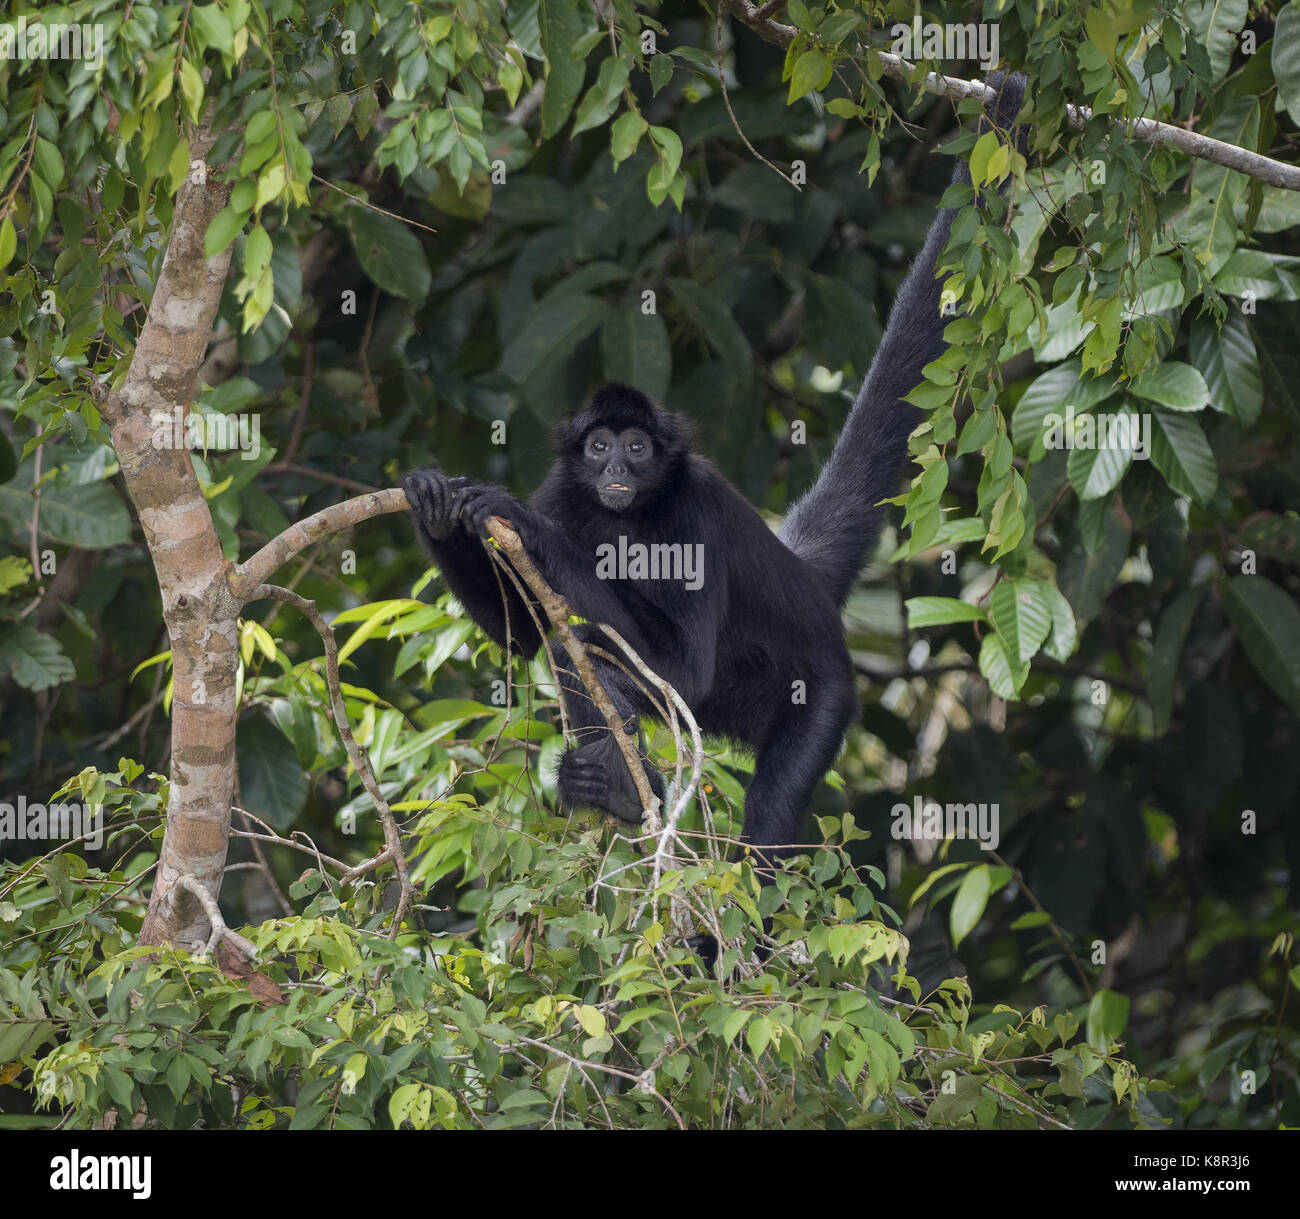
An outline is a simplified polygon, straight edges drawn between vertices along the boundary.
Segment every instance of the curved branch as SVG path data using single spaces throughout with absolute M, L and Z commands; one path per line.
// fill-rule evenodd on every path
M 227 580 L 232 593 L 241 605 L 252 599 L 263 583 L 291 558 L 313 543 L 378 515 L 406 511 L 409 506 L 402 489 L 387 489 L 369 493 L 333 505 L 295 523 L 264 546 L 243 563 L 234 566 L 228 571 Z
M 325 649 L 326 677 L 332 717 L 348 756 L 372 799 L 381 822 L 386 844 L 385 850 L 371 864 L 381 862 L 385 855 L 392 858 L 400 884 L 400 894 L 389 935 L 396 936 L 410 901 L 413 890 L 396 820 L 379 786 L 368 756 L 355 740 L 350 728 L 341 690 L 336 640 L 332 628 L 325 620 L 315 603 L 285 588 L 263 584 L 255 589 L 250 599 L 270 598 L 296 608 L 309 619 L 321 637 Z M 351 869 L 344 882 L 354 879 L 359 870 Z M 398 492 L 404 502 L 405 494 Z
M 204 910 L 210 926 L 210 934 L 202 950 L 205 955 L 213 955 L 219 942 L 226 941 L 250 960 L 255 961 L 259 959 L 256 948 L 251 942 L 228 927 L 221 913 L 217 902 L 207 887 L 187 872 L 178 878 L 177 886 L 187 891 L 197 899 Z

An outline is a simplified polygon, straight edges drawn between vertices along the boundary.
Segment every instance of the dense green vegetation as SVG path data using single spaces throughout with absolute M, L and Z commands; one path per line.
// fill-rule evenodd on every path
M 1300 392 L 1300 193 L 1121 134 L 1118 120 L 1146 113 L 1294 165 L 1300 130 L 1300 8 L 1247 5 L 934 5 L 926 20 L 996 22 L 1002 61 L 1030 74 L 1031 153 L 1024 165 L 975 141 L 976 99 L 955 106 L 871 69 L 909 5 L 786 5 L 775 14 L 784 48 L 695 3 L 516 3 L 283 0 L 125 6 L 80 0 L 39 14 L 106 27 L 103 68 L 0 59 L 0 802 L 86 801 L 106 811 L 103 845 L 0 842 L 0 1125 L 149 1121 L 169 1126 L 1143 1126 L 1261 1128 L 1300 1124 L 1296 878 L 1300 863 Z M 171 659 L 155 569 L 96 395 L 122 385 L 156 285 L 197 126 L 208 123 L 231 199 L 206 234 L 208 254 L 235 247 L 194 414 L 208 422 L 193 465 L 226 559 L 243 559 L 293 522 L 426 463 L 531 490 L 548 464 L 547 430 L 604 378 L 632 381 L 692 419 L 699 446 L 773 521 L 810 482 L 834 439 L 951 168 L 936 140 L 1009 195 L 956 225 L 946 261 L 966 311 L 914 400 L 932 413 L 913 445 L 922 468 L 845 614 L 864 709 L 805 826 L 810 850 L 765 891 L 726 851 L 740 824 L 749 760 L 711 741 L 701 789 L 674 838 L 631 842 L 626 827 L 555 815 L 553 770 L 563 744 L 547 665 L 502 657 L 440 588 L 404 515 L 384 515 L 304 549 L 276 578 L 318 604 L 338 633 L 346 712 L 406 837 L 417 895 L 398 929 L 392 868 L 339 878 L 384 848 L 372 801 L 330 720 L 320 638 L 305 617 L 265 600 L 242 609 L 235 812 L 221 908 L 258 950 L 257 964 L 137 945 L 171 796 Z M 918 798 L 998 807 L 998 846 L 897 841 L 895 807 Z M 1151 451 L 1052 447 L 1051 415 L 1070 403 L 1082 418 L 1146 420 Z M 730 943 L 717 978 L 701 971 L 683 936 L 714 925 Z M 261 430 L 256 457 L 221 446 L 220 423 L 246 416 Z M 764 916 L 774 918 L 775 952 L 753 954 Z M 676 745 L 660 731 L 657 755 L 671 774 Z M 1069 126 L 1067 104 L 1092 107 L 1082 131 Z M 977 65 L 924 63 L 964 79 Z

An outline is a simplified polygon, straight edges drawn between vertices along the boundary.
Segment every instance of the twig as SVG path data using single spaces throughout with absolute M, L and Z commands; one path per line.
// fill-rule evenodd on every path
M 296 414 L 290 438 L 280 464 L 287 465 L 292 462 L 297 451 L 304 425 L 313 384 L 314 356 L 314 343 L 308 339 L 304 339 L 302 344 L 304 361 L 303 382 L 298 410 Z
M 373 493 L 378 489 L 362 482 L 286 460 L 269 464 L 261 471 L 263 475 L 287 474 L 319 481 L 339 486 L 345 489 L 363 493 Z
M 413 890 L 396 820 L 379 786 L 368 756 L 355 740 L 348 721 L 339 676 L 337 646 L 333 631 L 314 602 L 286 589 L 271 585 L 262 585 L 255 590 L 252 599 L 268 598 L 281 601 L 299 610 L 309 619 L 321 637 L 325 649 L 326 675 L 332 718 L 350 760 L 373 802 L 383 830 L 387 854 L 395 865 L 400 885 L 400 894 L 390 930 L 390 939 L 396 936 L 410 901 Z
M 515 1042 L 532 1046 L 554 1055 L 582 1070 L 592 1070 L 629 1080 L 655 1097 L 674 1120 L 680 1129 L 687 1129 L 676 1108 L 648 1081 L 647 1072 L 638 1073 L 600 1063 L 580 1059 L 546 1042 L 523 1036 L 515 1036 Z M 514 1042 L 499 1048 L 507 1051 L 512 1049 Z
M 378 206 L 347 191 L 317 174 L 313 173 L 312 178 L 328 188 L 342 194 L 352 203 L 398 220 L 405 224 L 436 234 L 438 230 L 420 222 L 412 220 Z

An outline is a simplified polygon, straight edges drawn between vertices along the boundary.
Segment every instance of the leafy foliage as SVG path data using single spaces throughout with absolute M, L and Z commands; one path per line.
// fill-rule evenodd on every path
M 154 581 L 91 390 L 126 374 L 203 116 L 218 137 L 207 163 L 232 192 L 207 241 L 235 259 L 195 417 L 194 464 L 227 557 L 244 555 L 293 521 L 424 461 L 531 489 L 545 464 L 545 432 L 601 378 L 631 378 L 692 418 L 704 448 L 761 509 L 782 512 L 830 451 L 901 274 L 947 177 L 892 113 L 944 130 L 946 104 L 884 80 L 869 53 L 913 7 L 787 3 L 792 42 L 781 51 L 693 4 L 586 4 L 288 0 L 118 6 L 81 1 L 11 7 L 14 15 L 105 24 L 103 64 L 11 60 L 0 75 L 0 565 L 0 802 L 62 794 L 106 806 L 116 863 L 9 841 L 0 898 L 0 1116 L 87 1125 L 110 1107 L 170 1124 L 672 1124 L 725 1125 L 1151 1123 L 1209 1127 L 1299 1123 L 1294 891 L 1300 860 L 1300 521 L 1299 206 L 1293 193 L 1122 135 L 1118 120 L 1148 114 L 1286 161 L 1300 124 L 1300 9 L 1240 3 L 1049 8 L 1022 0 L 994 10 L 1003 60 L 1031 74 L 1027 159 L 967 130 L 946 147 L 971 159 L 984 200 L 953 227 L 951 347 L 919 388 L 918 476 L 847 617 L 864 685 L 863 720 L 815 801 L 827 846 L 782 878 L 781 952 L 755 966 L 752 878 L 701 852 L 640 915 L 645 864 L 605 831 L 549 817 L 559 734 L 544 665 L 509 667 L 445 597 L 425 605 L 418 546 L 392 518 L 310 551 L 291 579 L 342 627 L 346 711 L 390 801 L 417 835 L 424 904 L 394 942 L 385 936 L 383 873 L 337 892 L 303 851 L 237 836 L 222 898 L 266 952 L 262 983 L 180 954 L 145 963 L 132 949 L 167 800 L 169 662 Z M 240 835 L 277 831 L 352 865 L 380 849 L 367 798 L 328 719 L 317 638 L 284 608 L 248 607 L 241 629 L 239 756 Z M 932 796 L 997 807 L 1002 837 L 995 860 L 966 842 L 900 842 L 890 831 L 897 802 Z M 685 974 L 672 897 L 731 921 L 738 982 Z M 705 794 L 718 837 L 735 836 L 749 762 L 711 749 Z M 884 979 L 882 946 L 902 934 L 921 993 Z M 258 420 L 257 454 L 220 442 L 224 423 Z M 924 15 L 965 22 L 967 10 L 939 4 Z M 805 182 L 797 191 L 750 150 Z
M 138 877 L 95 869 L 73 854 L 2 875 L 0 913 L 14 939 L 0 957 L 0 1059 L 29 1061 L 40 1109 L 70 1112 L 74 1128 L 115 1110 L 172 1128 L 571 1127 L 862 1127 L 1033 1127 L 1044 1123 L 1093 1124 L 1119 1113 L 1141 1126 L 1160 1122 L 1155 1093 L 1115 1051 L 1125 1021 L 1089 1012 L 1086 1041 L 1077 1016 L 1000 1008 L 976 1018 L 966 983 L 951 981 L 924 997 L 898 961 L 906 941 L 832 843 L 761 892 L 747 866 L 705 861 L 666 873 L 650 902 L 632 881 L 647 860 L 600 830 L 554 822 L 515 824 L 458 798 L 434 805 L 416 824 L 426 846 L 463 842 L 468 875 L 484 882 L 475 926 L 468 935 L 384 937 L 370 886 L 347 899 L 310 867 L 292 888 L 304 911 L 250 929 L 265 964 L 250 978 L 206 958 L 132 947 L 138 920 L 118 895 Z M 748 957 L 764 912 L 773 913 L 782 948 L 726 985 L 704 976 L 688 953 L 664 937 L 671 898 L 686 893 L 713 906 L 723 929 Z M 34 972 L 28 967 L 66 935 L 69 920 L 84 924 L 77 960 Z M 894 962 L 894 982 L 912 1001 L 880 997 L 881 974 Z

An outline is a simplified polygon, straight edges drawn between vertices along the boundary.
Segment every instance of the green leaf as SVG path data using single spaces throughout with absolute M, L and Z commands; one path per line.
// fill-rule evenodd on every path
M 45 690 L 74 679 L 76 674 L 72 661 L 64 654 L 55 637 L 39 632 L 34 623 L 25 621 L 16 625 L 0 626 L 0 667 L 8 671 L 19 686 L 32 691 Z
M 1227 72 L 1239 42 L 1239 36 L 1246 23 L 1248 12 L 1248 0 L 1189 0 L 1185 10 L 1197 40 L 1208 52 L 1214 81 L 1220 80 Z
M 14 256 L 17 244 L 15 228 L 10 217 L 6 215 L 0 223 L 0 270 L 6 268 Z
M 651 397 L 662 401 L 667 392 L 671 378 L 672 362 L 671 346 L 663 320 L 657 313 L 643 314 L 639 309 L 627 307 L 610 311 L 605 318 L 601 337 L 604 372 L 608 380 L 636 387 Z
M 577 111 L 572 131 L 575 136 L 583 131 L 599 126 L 607 120 L 619 102 L 630 75 L 631 60 L 611 57 L 602 62 L 597 81 L 587 93 Z
M 1300 712 L 1300 609 L 1288 594 L 1263 576 L 1238 576 L 1231 580 L 1224 592 L 1224 605 L 1236 633 L 1257 671 L 1273 691 L 1296 712 Z
M 787 105 L 813 91 L 823 89 L 832 77 L 833 61 L 825 52 L 818 50 L 805 50 L 796 60 L 791 74 Z
M 1246 179 L 1241 174 L 1207 162 L 1199 162 L 1192 175 L 1192 202 L 1184 223 L 1180 226 L 1187 234 L 1186 240 L 1194 251 L 1196 258 L 1212 277 L 1236 251 L 1237 239 L 1235 207 L 1245 189 Z M 1208 133 L 1213 137 L 1239 147 L 1254 149 L 1259 135 L 1259 103 L 1256 97 L 1238 97 L 1229 102 Z
M 1218 483 L 1218 472 L 1213 454 L 1198 421 L 1190 415 L 1157 408 L 1153 411 L 1151 459 L 1164 476 L 1170 487 L 1178 493 L 1190 496 L 1199 502 L 1206 502 L 1213 495 Z
M 929 627 L 967 621 L 987 622 L 987 615 L 979 607 L 958 599 L 938 596 L 918 596 L 904 601 L 908 614 L 908 629 L 923 629 Z
M 1226 295 L 1255 300 L 1269 299 L 1278 295 L 1281 286 L 1274 264 L 1263 251 L 1239 249 L 1230 256 L 1214 276 L 1214 284 L 1217 290 Z
M 190 12 L 190 18 L 206 45 L 215 48 L 225 55 L 234 55 L 234 31 L 227 16 L 217 4 L 207 4 L 193 7 Z
M 616 166 L 633 155 L 642 136 L 649 125 L 642 115 L 632 110 L 620 116 L 613 124 L 611 130 L 611 155 Z
M 516 334 L 501 357 L 501 371 L 522 386 L 535 371 L 548 362 L 567 358 L 577 346 L 601 324 L 608 310 L 603 301 L 585 294 L 565 295 L 559 308 L 555 303 L 544 301 L 534 308 L 523 328 Z
M 1127 557 L 1131 534 L 1105 501 L 1091 501 L 1083 508 L 1087 509 L 1096 504 L 1100 517 L 1100 535 L 1094 549 L 1071 547 L 1065 563 L 1058 571 L 1059 585 L 1080 620 L 1086 621 L 1095 617 L 1100 611 L 1105 598 L 1110 594 Z
M 1067 477 L 1081 501 L 1102 499 L 1118 485 L 1131 464 L 1136 446 L 1140 440 L 1138 415 L 1125 405 L 1114 411 L 1099 411 L 1083 417 L 1083 431 L 1077 431 L 1067 461 Z
M 254 208 L 259 210 L 279 198 L 285 187 L 286 179 L 286 171 L 283 161 L 278 161 L 263 168 L 258 177 L 257 193 Z
M 1143 376 L 1129 387 L 1135 396 L 1158 403 L 1175 410 L 1194 411 L 1203 409 L 1209 403 L 1209 391 L 1204 379 L 1196 369 L 1185 363 L 1165 360 L 1153 371 Z
M 1205 588 L 1184 589 L 1168 606 L 1161 617 L 1155 638 L 1148 667 L 1147 686 L 1153 713 L 1153 727 L 1156 735 L 1162 735 L 1167 731 L 1171 715 L 1174 684 L 1178 669 L 1178 663 L 1190 625 L 1205 593 Z
M 258 279 L 270 264 L 272 249 L 271 237 L 259 223 L 252 228 L 245 245 L 244 264 L 244 274 L 251 279 Z
M 35 141 L 35 162 L 41 176 L 52 189 L 57 189 L 61 183 L 64 175 L 64 162 L 55 144 L 38 136 Z
M 362 205 L 348 207 L 348 224 L 361 265 L 370 279 L 383 290 L 406 300 L 414 306 L 421 305 L 431 287 L 431 276 L 424 248 L 408 226 L 399 220 Z
M 962 941 L 978 923 L 984 912 L 991 892 L 990 873 L 988 865 L 980 865 L 967 872 L 958 888 L 950 913 L 950 931 L 954 948 L 958 947 Z
M 215 257 L 227 248 L 243 228 L 249 217 L 250 209 L 237 209 L 229 204 L 214 216 L 205 235 L 205 252 L 208 258 Z
M 990 615 L 995 627 L 1005 642 L 1008 654 L 1024 665 L 1036 654 L 1052 627 L 1052 611 L 1036 581 L 1003 581 L 994 586 L 990 598 Z
M 651 60 L 649 72 L 651 81 L 652 91 L 656 95 L 668 84 L 672 77 L 674 69 L 674 65 L 671 56 L 667 54 L 656 54 Z
M 1052 621 L 1051 633 L 1043 646 L 1044 652 L 1051 658 L 1062 663 L 1072 655 L 1078 643 L 1078 633 L 1072 607 L 1058 588 L 1045 580 L 1034 580 L 1033 582 L 1050 610 Z
M 540 38 L 547 64 L 547 72 L 541 110 L 541 136 L 547 140 L 558 133 L 566 121 L 581 90 L 585 73 L 585 55 L 575 55 L 575 47 L 583 33 L 583 21 L 579 11 L 578 0 L 538 0 L 537 10 Z
M 1277 13 L 1271 56 L 1271 63 L 1279 94 L 1294 124 L 1300 125 L 1300 6 L 1293 0 Z
M 66 486 L 48 484 L 41 488 L 40 533 L 56 540 L 87 549 L 103 549 L 127 544 L 131 537 L 131 524 L 129 512 L 115 488 L 108 481 L 82 485 Z
M 1134 300 L 1124 311 L 1126 320 L 1181 307 L 1186 299 L 1186 291 L 1182 283 L 1182 268 L 1181 261 L 1172 257 L 1160 256 L 1141 264 L 1137 279 L 1138 294 Z
M 673 178 L 679 169 L 683 152 L 682 140 L 672 129 L 652 125 L 647 128 L 648 134 L 659 150 L 659 165 L 665 180 Z
M 1121 1038 L 1126 1028 L 1130 1005 L 1129 997 L 1107 989 L 1097 991 L 1088 1005 L 1086 1038 L 1089 1045 L 1100 1053 L 1105 1053 L 1111 1043 Z
M 1027 667 L 1012 663 L 1003 640 L 998 633 L 987 634 L 982 643 L 979 659 L 979 667 L 994 694 L 1010 701 L 1018 699 L 1019 691 L 1028 673 Z
M 241 717 L 237 725 L 237 762 L 242 805 L 280 830 L 290 828 L 305 803 L 308 792 L 308 779 L 298 761 L 294 745 L 269 717 L 256 713 Z
M 987 1080 L 984 1075 L 957 1074 L 954 1091 L 950 1093 L 941 1091 L 927 1111 L 927 1120 L 933 1123 L 953 1123 L 973 1112 L 979 1103 Z
M 747 339 L 726 303 L 708 287 L 694 280 L 670 277 L 667 283 L 674 299 L 682 308 L 696 328 L 728 365 L 733 375 L 744 378 L 747 383 L 752 364 L 752 353 Z
M 1072 359 L 1040 375 L 1026 389 L 1016 406 L 1012 419 L 1012 431 L 1016 451 L 1022 454 L 1041 453 L 1046 420 L 1049 414 L 1064 415 L 1067 406 L 1073 405 L 1076 416 L 1105 400 L 1115 392 L 1115 385 L 1108 379 L 1083 375 L 1081 361 Z
M 723 1026 L 723 1036 L 728 1047 L 734 1042 L 736 1037 L 754 1013 L 752 1009 L 740 1007 L 733 1010 L 728 1014 Z
M 1262 375 L 1253 337 L 1246 319 L 1236 311 L 1229 311 L 1220 331 L 1211 318 L 1201 317 L 1193 321 L 1189 338 L 1189 355 L 1205 379 L 1211 408 L 1230 415 L 1245 427 L 1252 427 L 1262 410 L 1263 398 Z

